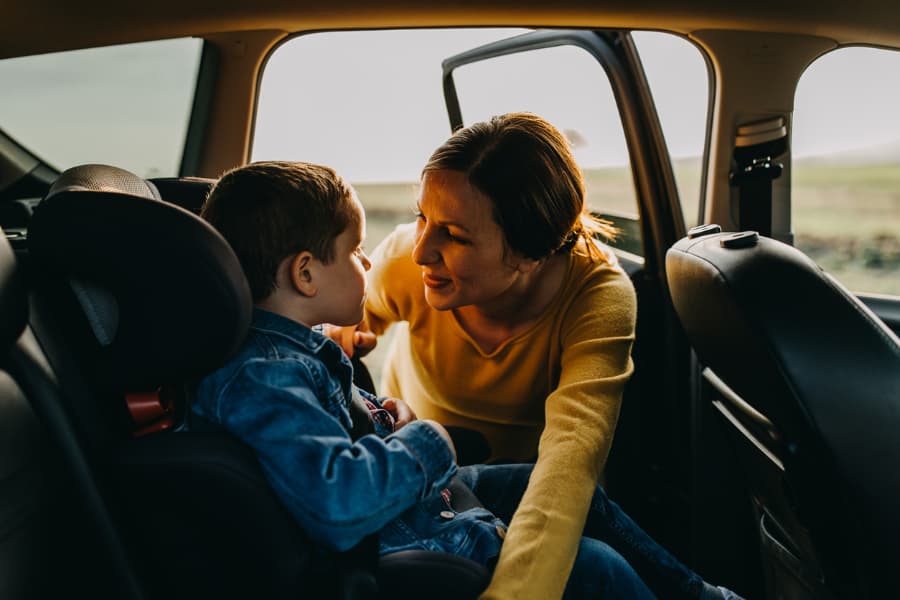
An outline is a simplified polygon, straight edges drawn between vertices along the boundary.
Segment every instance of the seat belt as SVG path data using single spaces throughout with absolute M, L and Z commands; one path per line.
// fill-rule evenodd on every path
M 783 164 L 773 160 L 787 151 L 787 142 L 785 122 L 781 116 L 773 119 L 746 124 L 738 127 L 733 158 L 736 166 L 729 175 L 730 183 L 737 191 L 739 209 L 738 222 L 739 230 L 753 230 L 764 236 L 772 237 L 772 182 L 783 173 Z

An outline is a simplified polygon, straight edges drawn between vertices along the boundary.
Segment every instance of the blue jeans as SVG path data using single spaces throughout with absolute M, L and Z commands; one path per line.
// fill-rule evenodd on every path
M 613 592 L 629 598 L 654 597 L 697 600 L 704 592 L 703 580 L 652 539 L 613 502 L 606 495 L 599 485 L 594 493 L 578 553 L 565 595 L 566 599 L 597 598 Z M 461 467 L 458 475 L 473 491 L 486 508 L 508 524 L 527 486 L 533 464 L 503 464 L 498 465 L 476 465 Z

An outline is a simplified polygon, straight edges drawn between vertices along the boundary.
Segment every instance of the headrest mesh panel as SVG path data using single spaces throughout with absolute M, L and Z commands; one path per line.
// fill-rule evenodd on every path
M 61 174 L 48 192 L 47 197 L 53 196 L 61 192 L 77 190 L 124 193 L 147 198 L 161 199 L 159 193 L 153 184 L 126 170 L 105 165 L 91 164 L 71 168 Z

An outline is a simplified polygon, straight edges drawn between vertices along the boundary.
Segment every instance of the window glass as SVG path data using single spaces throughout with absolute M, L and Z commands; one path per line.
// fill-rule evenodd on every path
M 643 255 L 638 224 L 639 214 L 629 157 L 620 116 L 612 90 L 604 69 L 587 51 L 579 47 L 564 45 L 506 55 L 464 65 L 453 71 L 464 124 L 470 124 L 504 112 L 527 111 L 541 115 L 562 131 L 570 143 L 576 160 L 584 173 L 588 208 L 612 222 L 622 231 L 613 244 L 636 255 Z
M 634 31 L 632 36 L 638 51 L 653 97 L 671 158 L 684 219 L 688 228 L 698 224 L 700 211 L 702 160 L 707 132 L 709 93 L 709 74 L 706 62 L 699 49 L 691 43 L 678 36 L 662 32 Z
M 330 165 L 356 188 L 367 215 L 366 249 L 372 250 L 398 223 L 413 221 L 419 173 L 433 150 L 452 134 L 443 98 L 441 62 L 444 58 L 485 43 L 515 35 L 525 30 L 501 29 L 458 29 L 333 32 L 301 35 L 280 46 L 269 59 L 262 77 L 251 155 L 251 160 L 298 160 Z M 393 328 L 364 360 L 378 385 L 385 352 L 389 346 Z
M 251 159 L 307 160 L 332 165 L 355 186 L 368 214 L 367 245 L 374 246 L 398 222 L 411 220 L 419 173 L 430 153 L 451 134 L 443 95 L 441 60 L 489 42 L 525 33 L 523 29 L 457 29 L 338 32 L 304 35 L 287 42 L 273 54 L 263 74 Z M 604 69 L 582 49 L 563 46 L 504 57 L 461 67 L 455 75 L 460 103 L 466 124 L 512 110 L 528 110 L 542 115 L 567 134 L 585 171 L 590 207 L 611 216 L 623 230 L 633 252 L 641 254 L 635 192 L 621 123 Z
M 177 39 L 15 58 L 0 61 L 0 79 L 3 89 L 0 99 L 0 128 L 31 152 L 58 170 L 85 163 L 102 163 L 121 167 L 144 177 L 178 176 L 194 94 L 202 42 L 197 39 Z
M 372 249 L 397 223 L 412 221 L 419 174 L 429 156 L 451 133 L 442 91 L 441 62 L 446 57 L 487 42 L 515 35 L 523 30 L 478 29 L 474 30 L 412 30 L 337 32 L 303 35 L 288 41 L 274 52 L 267 64 L 262 78 L 251 160 L 303 160 L 332 166 L 355 187 L 367 213 L 367 246 Z
M 900 295 L 900 110 L 900 85 L 892 74 L 900 71 L 900 52 L 870 48 L 846 48 L 824 55 L 809 67 L 798 84 L 792 126 L 792 224 L 795 235 L 795 244 L 851 290 Z
M 451 132 L 443 94 L 441 62 L 446 58 L 490 42 L 520 35 L 527 29 L 497 29 L 401 30 L 314 33 L 296 37 L 279 47 L 270 57 L 262 77 L 250 160 L 299 160 L 331 165 L 356 188 L 367 213 L 366 246 L 371 249 L 399 223 L 412 221 L 420 170 L 434 149 L 446 140 Z M 528 110 L 546 117 L 567 135 L 586 176 L 589 206 L 611 217 L 624 233 L 618 247 L 641 255 L 636 196 L 622 124 L 604 68 L 582 48 L 563 46 L 526 52 L 462 66 L 454 73 L 463 119 L 468 124 L 505 111 Z M 705 132 L 706 80 L 689 93 L 648 67 L 655 93 L 681 95 L 666 106 L 670 133 L 677 138 L 688 130 L 694 141 L 667 140 L 678 157 L 690 157 L 698 166 Z M 647 34 L 639 49 L 651 58 L 664 59 L 669 47 L 656 41 L 663 34 Z M 705 68 L 699 53 L 691 47 L 689 53 L 673 53 Z M 365 358 L 374 376 L 378 377 L 379 354 Z M 672 70 L 693 72 L 680 61 Z M 679 124 L 687 113 L 702 115 Z M 380 340 L 379 348 L 387 348 L 387 340 Z M 682 47 L 688 43 L 673 37 Z M 695 191 L 684 196 L 698 197 Z

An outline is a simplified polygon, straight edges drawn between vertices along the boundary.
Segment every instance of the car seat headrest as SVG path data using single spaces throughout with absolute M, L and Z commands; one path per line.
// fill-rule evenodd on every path
M 173 177 L 169 178 L 155 178 L 148 180 L 159 192 L 163 200 L 188 210 L 195 214 L 199 214 L 205 200 L 216 181 L 215 179 L 192 177 Z
M 154 184 L 126 170 L 111 166 L 96 164 L 86 164 L 66 170 L 56 180 L 47 193 L 46 198 L 65 192 L 85 191 L 125 193 L 136 196 L 161 200 L 161 195 Z
M 27 317 L 27 298 L 25 288 L 18 270 L 14 253 L 0 228 L 0 351 L 4 351 L 16 341 L 24 329 Z
M 252 306 L 249 288 L 238 261 L 227 242 L 210 225 L 192 213 L 162 201 L 154 185 L 122 169 L 100 165 L 86 165 L 63 172 L 36 210 L 29 231 L 29 256 L 41 281 L 66 281 L 83 310 L 115 383 L 128 391 L 153 389 L 158 385 L 200 376 L 220 365 L 237 348 L 249 328 Z

